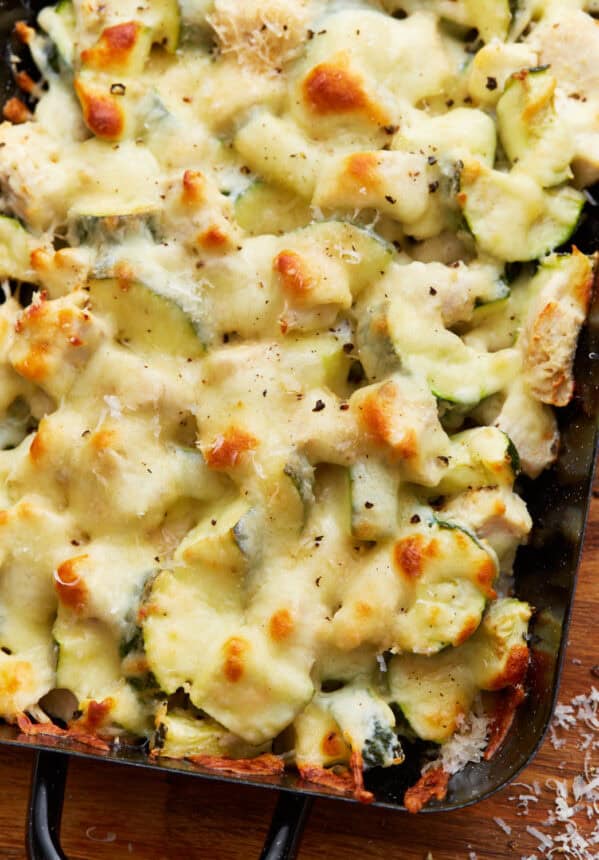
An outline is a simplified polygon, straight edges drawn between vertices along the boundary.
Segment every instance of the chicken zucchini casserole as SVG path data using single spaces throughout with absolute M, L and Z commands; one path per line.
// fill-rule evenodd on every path
M 55 734 L 103 749 L 125 737 L 147 738 L 150 753 L 235 772 L 278 773 L 288 764 L 308 783 L 325 784 L 366 800 L 364 769 L 402 765 L 406 743 L 427 741 L 433 753 L 404 802 L 412 810 L 445 793 L 450 774 L 498 748 L 524 690 L 532 607 L 512 597 L 512 562 L 533 524 L 513 484 L 520 470 L 533 478 L 555 460 L 559 442 L 553 408 L 567 405 L 573 394 L 572 363 L 592 286 L 593 261 L 568 244 L 585 204 L 584 187 L 599 179 L 599 31 L 596 1 L 427 0 L 151 0 L 65 0 L 40 12 L 38 29 L 17 23 L 16 36 L 33 55 L 40 79 L 14 63 L 21 95 L 6 102 L 0 133 L 0 269 L 6 297 L 1 309 L 0 715 L 26 733 Z

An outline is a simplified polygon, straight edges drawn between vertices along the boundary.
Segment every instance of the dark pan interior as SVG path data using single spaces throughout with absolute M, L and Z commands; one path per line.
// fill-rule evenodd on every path
M 575 367 L 576 393 L 571 405 L 558 413 L 562 442 L 558 462 L 536 481 L 521 480 L 520 490 L 528 504 L 535 524 L 529 545 L 519 551 L 516 562 L 516 595 L 535 606 L 531 643 L 533 658 L 528 682 L 529 692 L 523 705 L 518 709 L 512 730 L 502 748 L 491 761 L 469 766 L 451 780 L 447 800 L 430 804 L 424 811 L 452 810 L 477 801 L 499 789 L 527 764 L 538 748 L 547 729 L 556 698 L 591 490 L 597 440 L 596 419 L 599 402 L 599 297 L 595 295 L 588 323 L 581 336 Z M 340 797 L 333 790 L 302 785 L 292 772 L 282 777 L 242 778 L 205 771 L 184 762 L 149 762 L 143 747 L 123 744 L 109 753 L 93 752 L 53 738 L 38 739 L 22 736 L 12 726 L 0 725 L 0 743 L 32 748 L 61 750 L 73 755 L 131 764 L 158 770 L 178 771 L 222 781 L 292 790 L 323 796 Z M 366 786 L 376 794 L 375 805 L 401 809 L 404 790 L 418 778 L 422 745 L 407 746 L 407 761 L 398 768 L 372 770 L 366 776 Z M 15 21 L 21 19 L 33 20 L 35 10 L 47 4 L 0 0 L 0 43 L 4 62 L 0 63 L 0 98 L 4 100 L 14 92 L 8 61 L 9 52 L 16 47 L 9 38 Z M 591 195 L 573 242 L 585 253 L 599 251 L 599 209 Z

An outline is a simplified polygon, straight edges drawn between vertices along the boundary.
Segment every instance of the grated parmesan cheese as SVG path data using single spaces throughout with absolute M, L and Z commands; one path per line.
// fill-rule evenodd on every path
M 537 849 L 543 858 L 569 857 L 575 860 L 599 860 L 599 852 L 593 850 L 593 846 L 599 845 L 599 824 L 596 820 L 599 809 L 599 765 L 592 762 L 593 755 L 599 748 L 599 739 L 595 738 L 599 727 L 599 692 L 594 686 L 588 694 L 577 695 L 569 704 L 560 703 L 556 708 L 551 727 L 550 740 L 555 748 L 561 748 L 567 741 L 561 734 L 576 730 L 578 737 L 578 747 L 584 751 L 583 771 L 570 781 L 553 777 L 546 780 L 544 790 L 552 793 L 552 806 L 541 826 L 554 829 L 558 832 L 548 832 L 537 827 L 526 826 L 527 833 L 537 840 Z M 541 786 L 537 783 L 532 786 L 525 783 L 515 783 L 513 787 L 523 787 L 526 793 L 510 796 L 509 800 L 517 800 L 518 815 L 527 815 L 529 802 L 537 803 L 542 792 Z M 590 834 L 582 828 L 585 820 L 595 822 Z M 521 857 L 521 860 L 538 860 L 537 854 Z
M 501 830 L 508 835 L 511 835 L 512 829 L 502 818 L 498 817 L 494 817 L 494 821 Z
M 481 761 L 487 744 L 489 721 L 486 716 L 477 716 L 473 711 L 466 718 L 462 718 L 459 724 L 458 730 L 441 748 L 438 758 L 430 762 L 423 767 L 423 772 L 441 766 L 446 773 L 454 774 L 461 770 L 469 763 L 476 763 Z

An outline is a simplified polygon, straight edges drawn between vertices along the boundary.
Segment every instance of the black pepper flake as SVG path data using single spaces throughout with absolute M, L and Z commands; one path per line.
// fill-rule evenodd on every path
M 385 195 L 385 200 L 391 204 L 393 205 L 397 202 L 396 199 L 397 198 L 394 198 L 390 195 Z
M 348 403 L 342 403 L 339 408 L 340 408 L 341 411 L 345 411 L 349 410 L 350 407 Z
M 320 583 L 322 578 L 322 576 L 319 576 L 315 581 L 316 586 L 319 587 L 320 587 Z
M 9 656 L 13 653 L 11 649 L 5 646 L 2 646 L 2 647 L 0 650 L 5 654 Z
M 431 155 L 427 157 L 427 160 L 429 165 L 434 165 L 437 163 L 437 159 L 435 156 Z
M 114 95 L 124 96 L 126 93 L 126 86 L 122 83 L 113 83 L 110 88 L 110 93 Z
M 265 397 L 267 396 L 267 391 L 266 389 L 262 391 L 262 396 Z
M 312 411 L 315 412 L 319 412 L 325 409 L 325 404 L 321 399 L 317 400 L 315 405 Z
M 395 10 L 391 13 L 391 17 L 392 17 L 398 20 L 404 20 L 407 16 L 407 12 L 404 10 L 400 8 L 400 9 Z
M 364 507 L 369 510 L 373 508 L 375 504 L 369 501 L 367 501 L 364 503 Z
M 438 456 L 437 459 L 440 462 L 445 465 L 449 465 L 449 458 L 446 456 Z
M 80 542 L 78 540 L 74 539 L 70 542 L 72 546 L 79 546 L 80 544 Z
M 346 354 L 350 354 L 354 349 L 354 344 L 352 343 L 345 343 L 343 346 L 343 350 Z
M 439 181 L 435 181 L 431 183 L 429 183 L 428 189 L 431 194 L 436 192 L 439 188 Z
M 417 514 L 415 514 L 411 517 L 410 522 L 412 524 L 416 524 L 420 523 L 421 519 L 419 515 Z
M 486 84 L 486 88 L 491 91 L 496 90 L 498 85 L 497 80 L 495 77 L 489 76 L 487 79 Z
M 222 338 L 222 340 L 224 344 L 228 344 L 229 342 L 229 334 L 225 333 Z
M 399 126 L 397 125 L 387 125 L 383 127 L 383 131 L 387 134 L 389 135 L 393 135 L 399 130 Z
M 249 175 L 251 174 L 251 170 L 248 166 L 244 165 L 240 168 L 240 172 L 244 175 Z
M 451 108 L 454 104 L 455 103 L 453 99 L 448 99 L 445 104 L 446 104 L 446 107 Z
M 437 290 L 433 287 L 431 286 L 429 289 L 429 294 L 432 296 L 436 296 L 437 294 Z
M 217 522 L 217 520 L 215 519 L 211 519 L 211 524 L 212 526 L 216 526 Z

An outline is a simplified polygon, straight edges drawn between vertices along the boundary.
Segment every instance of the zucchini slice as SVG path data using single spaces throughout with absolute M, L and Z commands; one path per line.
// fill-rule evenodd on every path
M 153 13 L 157 13 L 157 20 L 153 28 L 154 42 L 159 44 L 165 48 L 169 53 L 174 53 L 179 46 L 181 26 L 181 10 L 178 0 L 152 0 L 151 8 Z
M 108 316 L 114 323 L 116 338 L 134 350 L 147 351 L 190 358 L 196 358 L 203 354 L 204 348 L 199 338 L 197 330 L 190 316 L 171 298 L 156 292 L 140 282 L 133 282 L 120 285 L 117 279 L 90 280 L 89 290 L 92 309 L 96 314 Z
M 245 569 L 245 559 L 240 544 L 244 546 L 240 525 L 250 509 L 249 503 L 242 498 L 218 512 L 214 510 L 186 536 L 179 546 L 175 554 L 175 559 L 189 565 L 199 564 L 205 566 L 242 571 Z
M 448 741 L 457 729 L 464 714 L 470 710 L 476 694 L 479 690 L 497 690 L 521 681 L 528 663 L 528 651 L 526 635 L 531 609 L 529 605 L 512 598 L 499 599 L 491 605 L 480 627 L 466 643 L 457 648 L 449 648 L 433 656 L 399 655 L 392 658 L 389 668 L 390 700 L 399 707 L 412 728 L 421 739 L 441 743 Z
M 110 212 L 114 206 L 108 200 L 105 207 L 97 207 L 97 212 L 81 212 L 70 210 L 68 232 L 70 243 L 76 245 L 82 244 L 97 247 L 106 244 L 122 244 L 131 238 L 148 237 L 155 240 L 160 237 L 159 222 L 160 213 L 158 209 L 141 208 L 137 210 L 125 212 Z
M 536 69 L 523 70 L 513 75 L 508 82 L 504 93 L 497 105 L 497 112 L 499 132 L 503 147 L 512 164 L 520 171 L 533 177 L 544 187 L 552 187 L 573 178 L 570 164 L 574 157 L 574 139 L 567 126 L 557 115 L 554 104 L 554 97 L 557 81 L 547 66 Z
M 38 17 L 38 22 L 42 29 L 46 32 L 56 49 L 60 62 L 67 70 L 71 71 L 73 67 L 76 36 L 76 18 L 72 0 L 62 0 L 54 6 L 49 6 L 42 9 Z
M 451 452 L 449 456 L 449 466 L 435 490 L 439 495 L 454 495 L 470 488 L 503 485 L 511 487 L 520 470 L 519 456 L 514 444 L 504 432 L 494 427 L 479 427 L 451 436 Z
M 354 224 L 348 221 L 330 220 L 315 223 L 290 235 L 306 240 L 314 239 L 316 244 L 329 256 L 339 259 L 344 264 L 349 276 L 352 295 L 355 296 L 372 283 L 380 279 L 385 273 L 393 258 L 395 251 L 392 245 L 372 230 Z
M 294 194 L 281 187 L 271 185 L 258 180 L 247 187 L 236 199 L 234 208 L 236 220 L 242 228 L 252 236 L 264 234 L 280 234 L 292 231 L 310 224 L 313 217 L 309 205 Z
M 514 171 L 508 174 L 486 168 L 478 163 L 469 162 L 461 172 L 458 199 L 467 222 L 481 251 L 507 262 L 527 261 L 540 258 L 568 240 L 576 227 L 585 199 L 582 193 L 569 186 L 544 191 L 536 180 L 522 172 Z
M 421 654 L 433 654 L 450 645 L 455 646 L 467 640 L 479 626 L 487 600 L 496 596 L 492 586 L 499 570 L 497 557 L 491 547 L 478 540 L 473 533 L 456 524 L 440 522 L 434 518 L 416 526 L 410 525 L 401 533 L 393 549 L 394 566 L 403 584 L 412 590 L 404 605 L 404 611 L 397 615 L 394 633 L 394 647 L 398 650 Z
M 168 711 L 165 704 L 156 715 L 156 727 L 153 749 L 159 756 L 171 758 L 183 758 L 195 755 L 223 756 L 233 758 L 251 758 L 270 749 L 270 744 L 254 747 L 243 741 L 217 722 L 196 710 L 173 709 Z
M 480 352 L 466 345 L 459 336 L 444 327 L 441 320 L 433 319 L 420 308 L 403 304 L 398 310 L 390 313 L 389 326 L 391 339 L 403 364 L 417 375 L 424 375 L 431 390 L 438 399 L 459 404 L 476 404 L 486 397 L 504 388 L 517 375 L 520 365 L 520 355 L 515 349 L 506 349 L 494 353 Z
M 16 219 L 0 215 L 0 278 L 13 278 L 19 280 L 26 280 L 31 275 L 30 258 L 30 253 L 34 245 L 34 239 Z

